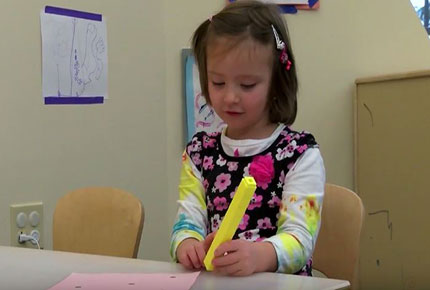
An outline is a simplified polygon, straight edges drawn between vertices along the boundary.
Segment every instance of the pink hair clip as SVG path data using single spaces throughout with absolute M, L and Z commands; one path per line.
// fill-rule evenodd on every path
M 286 48 L 284 48 L 281 53 L 280 56 L 280 61 L 281 63 L 286 65 L 285 68 L 288 72 L 290 70 L 291 66 L 291 62 L 288 58 L 288 55 L 286 51 Z

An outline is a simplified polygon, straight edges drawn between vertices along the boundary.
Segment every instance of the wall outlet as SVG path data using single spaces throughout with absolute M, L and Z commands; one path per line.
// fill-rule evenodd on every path
M 37 243 L 33 241 L 28 241 L 21 243 L 17 240 L 20 234 L 32 235 L 34 237 L 39 237 L 39 244 L 42 249 L 43 241 L 43 202 L 33 202 L 31 203 L 14 204 L 10 205 L 10 246 L 33 248 L 38 248 Z

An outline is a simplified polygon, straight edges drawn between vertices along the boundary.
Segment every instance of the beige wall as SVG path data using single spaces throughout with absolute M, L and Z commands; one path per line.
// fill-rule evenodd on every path
M 165 51 L 161 50 L 165 42 L 163 26 L 164 13 L 161 1 L 120 1 L 110 0 L 42 1 L 30 0 L 24 1 L 4 0 L 0 12 L 0 53 L 1 57 L 0 76 L 0 208 L 0 245 L 9 245 L 9 204 L 41 200 L 44 204 L 45 248 L 52 249 L 52 216 L 57 199 L 68 191 L 82 186 L 101 185 L 118 187 L 132 192 L 143 201 L 146 213 L 140 256 L 157 259 L 167 259 L 168 238 L 166 192 L 166 152 Z M 109 99 L 104 105 L 84 106 L 44 106 L 41 94 L 41 48 L 39 12 L 47 4 L 102 13 L 107 18 L 109 69 Z
M 0 70 L 0 132 L 2 139 L 0 154 L 0 245 L 9 244 L 9 204 L 39 200 L 45 203 L 45 247 L 50 248 L 52 216 L 56 200 L 70 189 L 90 185 L 109 185 L 123 188 L 132 192 L 142 199 L 146 210 L 146 219 L 139 258 L 168 259 L 168 239 L 175 212 L 181 153 L 183 149 L 184 128 L 180 50 L 188 46 L 192 32 L 199 23 L 223 6 L 224 0 L 144 0 L 92 0 L 58 1 L 54 3 L 36 0 L 18 1 L 4 0 L 0 12 L 0 32 L 3 38 L 0 44 L 2 63 Z M 327 170 L 327 181 L 353 188 L 353 124 L 352 103 L 355 78 L 390 73 L 430 68 L 430 44 L 408 0 L 324 0 L 318 12 L 302 12 L 287 16 L 300 79 L 299 112 L 295 128 L 313 132 L 321 146 Z M 100 106 L 43 106 L 41 95 L 41 71 L 39 11 L 46 4 L 99 12 L 108 18 L 109 88 L 110 100 Z

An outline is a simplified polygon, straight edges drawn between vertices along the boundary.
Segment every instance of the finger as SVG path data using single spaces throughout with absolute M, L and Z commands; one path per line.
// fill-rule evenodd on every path
M 204 243 L 204 248 L 205 252 L 207 252 L 210 246 L 211 245 L 216 234 L 216 232 L 213 232 L 211 233 L 205 238 Z
M 178 256 L 178 259 L 179 263 L 183 265 L 186 269 L 191 269 L 189 270 L 193 269 L 193 267 L 190 260 L 189 259 L 187 254 L 183 254 L 185 255 Z
M 232 252 L 228 253 L 223 255 L 224 256 L 214 258 L 212 262 L 215 267 L 226 267 L 235 264 L 239 262 L 239 260 L 238 256 L 236 252 Z
M 197 256 L 199 260 L 201 267 L 203 264 L 203 262 L 206 255 L 206 252 L 204 248 L 204 244 L 202 243 L 201 243 L 195 248 L 196 250 Z
M 215 250 L 214 255 L 216 257 L 220 257 L 225 255 L 225 253 L 228 253 L 237 251 L 239 249 L 238 244 L 239 243 L 235 240 L 231 240 L 233 241 L 228 241 L 223 243 Z
M 196 269 L 202 268 L 200 263 L 196 252 L 194 248 L 193 248 L 188 252 L 188 256 L 191 262 L 192 266 Z

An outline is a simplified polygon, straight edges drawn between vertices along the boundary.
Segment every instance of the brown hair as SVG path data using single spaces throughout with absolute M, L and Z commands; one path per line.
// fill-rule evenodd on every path
M 206 68 L 208 42 L 215 37 L 234 37 L 238 39 L 238 42 L 250 38 L 264 45 L 271 45 L 273 48 L 273 53 L 272 78 L 268 94 L 269 118 L 271 122 L 276 123 L 280 122 L 289 125 L 293 123 L 296 117 L 297 109 L 297 98 L 298 84 L 293 53 L 289 39 L 287 26 L 276 5 L 263 3 L 258 1 L 247 0 L 230 3 L 217 14 L 203 22 L 195 31 L 192 40 L 192 47 L 199 71 L 200 81 L 202 93 L 210 105 L 210 101 L 208 87 L 207 66 Z M 277 49 L 274 35 L 271 24 L 274 26 L 280 38 L 285 44 L 289 59 L 291 62 L 291 68 L 287 71 L 284 65 L 279 60 L 281 51 Z

